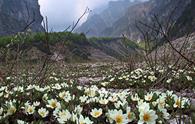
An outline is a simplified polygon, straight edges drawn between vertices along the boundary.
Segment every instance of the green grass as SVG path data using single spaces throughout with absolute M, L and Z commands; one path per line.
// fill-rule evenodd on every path
M 151 51 L 155 48 L 155 43 L 151 42 L 147 43 L 143 41 L 140 42 L 136 44 L 140 47 L 138 48 L 140 48 L 144 50 Z
M 84 44 L 87 40 L 87 39 L 84 34 L 79 34 L 67 32 L 61 32 L 55 33 L 57 32 L 45 34 L 44 32 L 40 33 L 18 33 L 17 35 L 3 36 L 0 37 L 0 47 L 4 47 L 9 44 L 12 43 L 12 44 L 21 43 L 27 43 L 38 42 L 42 41 L 43 42 L 48 41 L 48 43 L 52 44 L 58 42 L 67 42 L 71 41 L 71 43 Z
M 139 48 L 139 45 L 137 43 L 126 38 L 125 38 L 121 41 L 127 46 L 133 48 Z
M 110 42 L 114 40 L 116 40 L 116 38 L 108 37 L 92 37 L 87 39 L 85 35 L 81 33 L 81 34 L 74 33 L 68 32 L 54 32 L 46 34 L 47 33 L 42 32 L 40 33 L 36 33 L 28 32 L 26 33 L 18 33 L 17 35 L 3 36 L 0 37 L 0 47 L 4 47 L 9 44 L 12 43 L 12 44 L 23 43 L 41 42 L 46 42 L 46 41 L 50 44 L 54 44 L 57 42 L 64 42 L 66 45 L 70 45 L 75 44 L 80 45 L 93 44 L 98 46 L 98 45 L 102 43 L 106 43 Z M 127 39 L 122 40 L 122 42 L 126 45 L 130 47 L 140 47 L 136 43 Z
M 10 43 L 11 43 L 11 42 L 13 38 L 13 36 L 3 36 L 5 37 L 0 37 L 0 46 L 5 46 Z
M 92 37 L 88 39 L 90 42 L 105 41 L 110 41 L 114 39 L 115 38 L 109 37 Z

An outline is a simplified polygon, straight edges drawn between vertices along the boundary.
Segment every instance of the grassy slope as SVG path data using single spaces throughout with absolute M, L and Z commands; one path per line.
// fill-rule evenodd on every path
M 95 37 L 87 39 L 83 33 L 79 34 L 67 32 L 49 33 L 47 35 L 44 33 L 36 33 L 29 32 L 25 33 L 20 33 L 16 35 L 10 36 L 6 36 L 0 37 L 0 47 L 4 47 L 8 45 L 13 45 L 18 44 L 18 43 L 23 45 L 24 44 L 30 46 L 36 46 L 40 51 L 45 52 L 46 47 L 43 47 L 45 43 L 49 42 L 48 43 L 51 47 L 59 45 L 64 45 L 67 47 L 64 49 L 68 49 L 71 54 L 75 55 L 74 58 L 78 57 L 86 59 L 90 56 L 90 52 L 88 52 L 88 47 L 92 47 L 93 49 L 97 49 L 108 55 L 118 59 L 120 59 L 123 57 L 127 57 L 129 53 L 131 53 L 135 51 L 138 47 L 138 46 L 135 42 L 122 38 L 98 37 L 100 38 Z

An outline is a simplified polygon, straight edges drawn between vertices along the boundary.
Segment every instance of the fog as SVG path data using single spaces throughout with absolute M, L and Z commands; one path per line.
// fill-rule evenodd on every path
M 99 7 L 107 5 L 107 3 L 112 0 L 109 0 L 39 0 L 40 7 L 41 11 L 41 13 L 45 18 L 47 15 L 49 25 L 49 29 L 53 31 L 61 31 L 67 28 L 68 26 L 73 24 L 73 22 L 76 22 L 78 18 L 82 15 L 86 8 L 87 7 L 88 7 L 92 10 Z M 87 16 L 87 14 L 80 22 L 80 24 L 86 20 Z M 116 1 L 118 0 L 113 0 L 111 1 Z M 135 0 L 130 0 L 133 1 Z M 141 0 L 144 1 L 146 0 Z
M 39 2 L 41 9 L 41 13 L 44 17 L 47 16 L 50 30 L 52 29 L 54 31 L 59 31 L 63 30 L 77 20 L 83 13 L 85 11 L 86 7 L 88 7 L 92 10 L 95 8 L 99 7 L 108 3 L 109 0 L 39 0 Z M 81 23 L 84 22 L 87 16 L 87 14 L 81 21 Z

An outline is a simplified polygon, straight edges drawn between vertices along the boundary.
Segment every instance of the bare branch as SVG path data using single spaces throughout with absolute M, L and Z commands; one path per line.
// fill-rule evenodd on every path
M 78 19 L 74 25 L 73 23 L 73 26 L 70 32 L 73 32 L 76 27 L 83 17 L 87 14 L 91 12 L 91 10 L 87 7 L 84 12 Z

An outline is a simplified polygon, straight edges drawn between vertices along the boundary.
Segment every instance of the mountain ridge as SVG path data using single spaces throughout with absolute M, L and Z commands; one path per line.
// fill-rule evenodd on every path
M 25 30 L 25 28 L 28 28 L 35 32 L 39 32 L 44 31 L 44 30 L 41 24 L 43 19 L 40 12 L 40 7 L 38 1 L 39 0 L 1 0 L 0 3 L 0 17 L 1 15 L 0 24 L 0 35 L 7 35 L 16 34 L 17 32 L 21 32 Z
M 84 22 L 81 26 L 76 29 L 76 32 L 81 33 L 85 33 L 89 36 L 101 36 L 101 32 L 107 28 L 111 27 L 115 21 L 119 19 L 121 17 L 125 15 L 125 12 L 128 7 L 133 5 L 139 3 L 139 0 L 135 2 L 131 2 L 128 0 L 124 0 L 120 1 L 110 1 L 108 4 L 107 8 L 105 8 L 102 12 L 97 14 L 95 11 L 95 13 L 90 15 L 86 22 Z
M 136 22 L 140 21 L 145 23 L 149 25 L 153 25 L 154 24 L 152 18 L 154 15 L 157 16 L 160 21 L 160 23 L 164 24 L 165 23 L 169 23 L 166 21 L 170 18 L 172 24 L 176 24 L 178 28 L 175 29 L 170 31 L 176 33 L 180 26 L 181 28 L 182 26 L 182 30 L 186 28 L 189 23 L 186 23 L 186 27 L 181 25 L 185 23 L 185 19 L 189 18 L 188 21 L 191 18 L 194 18 L 192 13 L 195 12 L 195 8 L 193 0 L 184 0 L 186 1 L 180 0 L 149 0 L 151 1 L 140 2 L 131 6 L 129 6 L 125 12 L 125 15 L 122 16 L 112 23 L 112 26 L 106 26 L 106 25 L 103 21 L 99 20 L 98 24 L 93 26 L 95 27 L 91 29 L 93 35 L 99 34 L 97 36 L 112 37 L 119 37 L 123 35 L 125 35 L 130 39 L 136 41 L 143 39 L 141 32 L 137 29 L 138 23 Z M 106 28 L 97 31 L 100 31 L 93 34 L 93 30 L 100 27 L 100 25 Z M 176 34 L 172 33 L 172 37 L 174 38 L 182 37 L 180 36 L 185 35 L 185 31 L 178 36 Z M 187 12 L 191 13 L 190 17 L 185 17 Z M 193 27 L 193 25 L 195 25 L 192 20 L 192 22 L 190 26 L 187 27 Z M 85 33 L 85 28 L 79 31 Z M 84 25 L 86 26 L 88 23 L 88 19 Z M 87 36 L 91 36 L 91 34 L 86 34 Z M 94 22 L 95 18 L 93 21 L 92 19 L 89 21 Z M 192 33 L 195 29 L 194 29 L 189 33 Z M 144 27 L 141 27 L 143 30 L 144 32 Z M 101 15 L 96 15 L 96 17 L 97 17 Z

